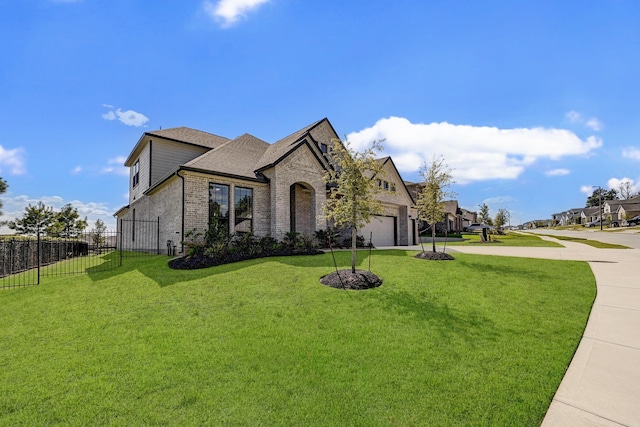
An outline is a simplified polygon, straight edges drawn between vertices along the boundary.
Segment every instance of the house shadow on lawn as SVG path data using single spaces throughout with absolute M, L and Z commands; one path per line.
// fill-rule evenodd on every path
M 160 288 L 178 283 L 203 279 L 237 271 L 253 266 L 269 262 L 275 262 L 297 266 L 306 266 L 313 267 L 326 266 L 330 272 L 332 267 L 331 261 L 325 254 L 269 257 L 253 259 L 197 269 L 172 269 L 167 265 L 171 258 L 163 255 L 154 255 L 130 258 L 124 258 L 121 266 L 106 269 L 103 264 L 110 263 L 119 263 L 119 255 L 115 251 L 104 256 L 106 263 L 87 269 L 88 275 L 92 281 L 98 281 L 123 275 L 130 272 L 137 271 L 156 283 Z M 305 265 L 301 265 L 300 257 L 304 257 Z

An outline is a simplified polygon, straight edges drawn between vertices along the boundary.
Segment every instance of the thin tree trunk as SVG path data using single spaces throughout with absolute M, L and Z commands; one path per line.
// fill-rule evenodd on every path
M 355 227 L 353 227 L 352 230 L 352 254 L 351 259 L 352 269 L 352 273 L 355 274 L 356 268 L 356 262 L 357 254 L 356 250 L 357 242 L 357 231 Z
M 352 226 L 352 255 L 351 259 L 352 265 L 352 274 L 355 274 L 356 265 L 356 261 L 357 233 L 356 222 L 357 224 L 357 209 L 356 198 L 355 193 L 353 197 Z
M 434 223 L 432 226 L 432 251 L 435 252 L 436 252 L 436 244 L 435 240 L 436 236 L 435 230 L 436 228 Z

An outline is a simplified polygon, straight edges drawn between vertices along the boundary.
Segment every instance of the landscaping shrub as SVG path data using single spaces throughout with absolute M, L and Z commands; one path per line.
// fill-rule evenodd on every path
M 313 238 L 307 235 L 294 232 L 287 233 L 281 242 L 278 241 L 270 236 L 257 238 L 252 233 L 235 234 L 228 237 L 219 227 L 214 226 L 204 233 L 193 230 L 184 235 L 188 238 L 183 243 L 187 249 L 187 255 L 182 257 L 169 260 L 169 267 L 176 269 L 197 269 L 257 258 L 276 256 L 305 255 L 322 254 Z
M 335 249 L 348 248 L 352 247 L 350 233 L 348 230 L 341 230 L 329 227 L 329 228 L 319 230 L 314 233 L 314 236 L 317 241 L 320 248 L 326 249 L 331 247 Z M 369 246 L 365 239 L 362 235 L 357 235 L 356 240 L 356 246 L 359 248 L 365 248 Z

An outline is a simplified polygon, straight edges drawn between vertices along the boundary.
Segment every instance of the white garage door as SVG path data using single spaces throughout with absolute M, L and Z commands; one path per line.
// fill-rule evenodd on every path
M 371 236 L 374 247 L 395 246 L 395 217 L 379 216 L 374 216 L 368 224 L 362 228 L 359 232 L 365 239 L 365 243 L 368 243 Z

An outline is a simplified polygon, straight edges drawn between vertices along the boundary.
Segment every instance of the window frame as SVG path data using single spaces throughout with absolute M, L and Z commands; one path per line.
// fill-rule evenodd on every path
M 228 184 L 224 184 L 213 182 L 209 182 L 209 202 L 208 223 L 210 227 L 214 218 L 215 218 L 218 223 L 226 227 L 226 234 L 228 235 L 230 224 L 230 187 Z M 213 209 L 216 202 L 220 208 L 217 216 Z M 216 187 L 220 189 L 220 197 L 214 197 Z
M 140 160 L 138 159 L 134 164 L 132 170 L 132 188 L 135 188 L 138 184 L 139 186 L 140 179 L 139 174 L 140 176 Z
M 253 189 L 254 188 L 237 186 L 234 189 L 234 233 L 240 234 L 253 233 L 254 202 Z M 239 209 L 239 204 L 247 195 L 249 198 L 249 205 L 248 210 L 249 216 L 239 216 L 239 214 L 243 212 Z M 238 230 L 238 226 L 247 221 L 249 221 L 248 231 L 246 230 Z

